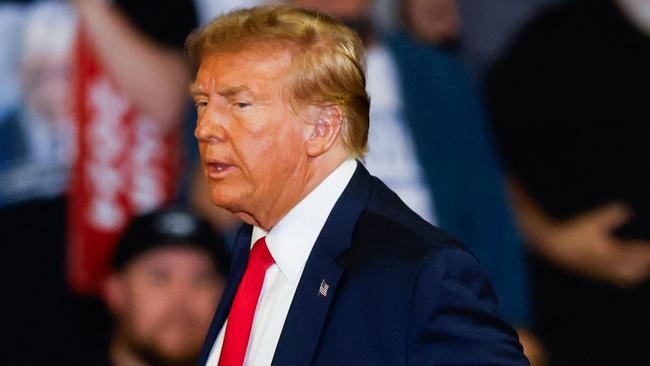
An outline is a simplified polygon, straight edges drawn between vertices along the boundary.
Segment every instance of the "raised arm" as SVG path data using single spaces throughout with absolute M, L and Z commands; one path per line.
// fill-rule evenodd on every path
M 146 115 L 160 123 L 167 129 L 180 122 L 187 104 L 186 90 L 190 74 L 181 51 L 172 49 L 156 42 L 145 35 L 118 10 L 102 0 L 72 0 L 72 4 L 77 8 L 81 22 L 101 62 L 120 90 L 129 96 L 135 105 Z

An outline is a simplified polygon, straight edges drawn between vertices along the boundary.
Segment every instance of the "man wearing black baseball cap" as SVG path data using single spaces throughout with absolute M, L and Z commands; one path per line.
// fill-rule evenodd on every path
M 107 280 L 104 293 L 107 306 L 114 320 L 114 325 L 107 354 L 107 364 L 116 366 L 131 365 L 181 366 L 194 364 L 214 310 L 221 295 L 230 260 L 222 240 L 210 227 L 208 223 L 189 213 L 178 209 L 169 209 L 151 213 L 137 218 L 131 223 L 115 249 L 111 262 L 112 272 Z

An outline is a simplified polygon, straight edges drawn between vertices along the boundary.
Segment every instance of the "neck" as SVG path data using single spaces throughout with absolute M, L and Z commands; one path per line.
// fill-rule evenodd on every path
M 321 156 L 305 160 L 294 170 L 292 179 L 290 181 L 294 184 L 284 187 L 280 195 L 266 211 L 256 214 L 255 216 L 246 214 L 238 215 L 246 223 L 260 227 L 266 231 L 270 231 L 285 215 L 312 191 L 347 159 L 347 153 L 343 152 L 329 156 Z
M 111 364 L 117 366 L 148 366 L 145 362 L 136 355 L 126 343 L 123 338 L 118 335 L 113 338 L 110 345 L 109 353 Z

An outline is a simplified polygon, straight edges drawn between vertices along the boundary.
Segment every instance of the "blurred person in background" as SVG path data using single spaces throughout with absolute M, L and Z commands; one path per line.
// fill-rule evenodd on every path
M 23 13 L 25 18 L 21 28 L 0 28 L 10 36 L 22 38 L 19 77 L 23 96 L 20 106 L 3 111 L 0 126 L 0 238 L 9 264 L 2 266 L 2 286 L 6 295 L 2 305 L 2 324 L 10 337 L 0 351 L 0 364 L 36 365 L 58 362 L 64 351 L 60 345 L 67 320 L 63 311 L 70 295 L 64 265 L 72 263 L 66 252 L 69 235 L 77 232 L 67 232 L 69 199 L 74 190 L 70 188 L 71 167 L 78 156 L 76 141 L 80 138 L 72 113 L 72 83 L 78 70 L 73 57 L 79 24 L 85 29 L 93 48 L 115 84 L 149 119 L 158 123 L 159 129 L 173 134 L 183 120 L 188 101 L 184 94 L 189 76 L 181 52 L 186 34 L 197 25 L 192 2 L 90 1 L 32 1 L 23 5 L 10 7 Z M 44 335 L 57 334 L 39 346 L 39 352 L 33 352 L 34 334 Z M 91 186 L 103 190 L 112 188 L 110 175 L 100 175 L 99 183 Z M 101 140 L 109 145 L 121 141 L 115 134 Z M 3 2 L 0 11 L 5 11 L 8 2 Z M 149 204 L 147 210 L 157 206 Z
M 89 302 L 78 308 L 77 313 L 80 340 L 74 346 L 74 363 L 79 365 L 146 366 L 179 366 L 194 365 L 215 308 L 221 296 L 230 264 L 230 257 L 221 237 L 214 232 L 206 221 L 184 210 L 176 209 L 165 209 L 138 217 L 133 220 L 120 240 L 112 256 L 111 271 L 105 282 L 104 298 L 112 319 L 106 337 L 97 337 L 100 329 L 106 331 L 106 325 L 94 321 L 103 319 L 97 316 L 98 304 Z
M 66 208 L 64 198 L 74 155 L 74 128 L 70 105 L 70 87 L 72 80 L 71 52 L 75 35 L 77 20 L 72 9 L 64 3 L 46 2 L 32 5 L 12 6 L 13 11 L 24 19 L 13 29 L 3 28 L 4 36 L 19 39 L 20 47 L 12 50 L 18 54 L 14 59 L 17 65 L 4 65 L 18 71 L 14 77 L 19 80 L 20 102 L 4 110 L 0 120 L 0 240 L 6 262 L 0 269 L 0 285 L 4 294 L 0 310 L 0 322 L 9 336 L 0 349 L 0 364 L 15 365 L 39 364 L 38 358 L 58 361 L 61 337 L 54 337 L 40 348 L 40 353 L 30 352 L 34 334 L 44 334 L 65 327 L 65 320 L 59 314 L 65 303 L 66 286 L 64 273 L 65 223 Z M 9 5 L 3 3 L 1 12 L 7 11 Z
M 406 28 L 415 38 L 424 43 L 429 47 L 455 55 L 464 51 L 467 35 L 463 34 L 463 23 L 458 1 L 454 0 L 401 0 L 400 3 L 403 22 Z M 530 329 L 531 323 L 529 312 L 528 292 L 524 290 L 523 294 L 513 295 L 505 286 L 501 293 L 507 298 L 520 299 L 520 314 L 516 321 L 521 342 L 532 365 L 540 365 L 545 363 L 544 349 L 538 338 Z M 501 267 L 495 270 L 507 275 L 503 270 L 509 266 L 507 258 L 503 261 L 492 258 L 487 260 L 490 266 Z M 522 271 L 527 275 L 527 267 L 524 260 L 519 256 L 519 260 L 524 262 Z M 469 8 L 482 6 L 479 4 L 464 4 Z M 507 199 L 505 203 L 509 206 L 511 200 Z M 482 133 L 490 134 L 490 130 Z
M 508 47 L 526 24 L 546 7 L 552 4 L 562 2 L 567 0 L 507 0 L 491 1 L 457 0 L 459 11 L 463 21 L 461 41 L 457 51 L 476 77 L 482 82 L 491 65 L 506 51 Z
M 78 152 L 69 189 L 68 232 L 69 279 L 76 290 L 85 293 L 97 291 L 97 284 L 107 270 L 107 257 L 118 236 L 130 217 L 162 206 L 174 199 L 181 179 L 182 163 L 182 126 L 190 106 L 189 98 L 182 94 L 189 81 L 189 70 L 181 51 L 186 36 L 197 24 L 197 15 L 192 1 L 118 1 L 92 0 L 72 2 L 81 18 L 75 50 L 75 72 L 74 101 L 75 119 L 78 129 Z
M 3 113 L 0 124 L 0 208 L 35 199 L 57 197 L 65 191 L 74 151 L 74 137 L 71 106 L 72 60 L 71 53 L 77 24 L 75 15 L 70 7 L 61 3 L 49 2 L 30 7 L 21 7 L 25 18 L 22 28 L 10 30 L 21 41 L 20 48 L 14 50 L 19 53 L 18 78 L 20 82 L 21 102 Z
M 395 30 L 404 20 L 400 14 L 405 4 L 409 5 L 413 10 L 409 26 L 422 42 L 442 43 L 447 50 L 451 50 L 459 56 L 476 79 L 482 82 L 487 70 L 503 52 L 526 23 L 548 5 L 567 0 L 505 0 L 495 1 L 457 0 L 374 0 L 373 18 L 382 29 Z M 448 38 L 454 33 L 457 40 Z
M 487 89 L 496 130 L 511 178 L 511 189 L 521 228 L 531 253 L 536 328 L 548 348 L 551 365 L 650 365 L 650 349 L 647 344 L 647 335 L 650 331 L 650 220 L 650 157 L 647 146 L 650 130 L 647 91 L 650 85 L 650 2 L 641 0 L 576 0 L 550 8 L 531 23 L 491 72 Z
M 273 2 L 273 0 L 194 0 L 198 11 L 201 26 L 204 25 L 216 17 L 234 9 L 250 7 Z
M 457 1 L 455 0 L 399 0 L 401 8 L 402 18 L 413 35 L 422 41 L 431 43 L 432 45 L 444 46 L 448 44 L 455 44 L 459 41 L 462 24 Z
M 505 193 L 504 181 L 495 154 L 478 90 L 463 65 L 447 52 L 459 35 L 460 20 L 454 0 L 404 1 L 401 7 L 407 25 L 426 25 L 426 19 L 439 20 L 440 24 L 430 24 L 426 29 L 407 27 L 405 32 L 386 33 L 375 27 L 369 15 L 373 1 L 359 0 L 342 2 L 329 0 L 296 0 L 294 4 L 327 12 L 341 19 L 359 33 L 368 49 L 367 89 L 372 101 L 370 111 L 372 126 L 369 133 L 369 150 L 364 162 L 371 173 L 383 180 L 410 207 L 428 221 L 454 233 L 479 260 L 494 284 L 504 316 L 518 327 L 527 356 L 536 362 L 539 347 L 534 337 L 525 329 L 529 323 L 526 276 L 522 248 Z
M 188 106 L 185 89 L 190 77 L 188 68 L 185 62 L 182 49 L 186 35 L 198 24 L 197 15 L 193 1 L 138 1 L 118 0 L 114 1 L 100 0 L 71 0 L 79 15 L 81 24 L 86 29 L 90 43 L 118 89 L 130 98 L 142 113 L 161 124 L 166 129 L 180 126 Z
M 7 2 L 0 2 L 0 42 L 3 46 L 0 49 L 0 121 L 4 120 L 4 115 L 12 110 L 18 103 L 20 99 L 19 60 L 22 41 L 20 37 L 16 36 L 18 31 L 22 29 L 25 16 L 24 5 L 19 3 Z

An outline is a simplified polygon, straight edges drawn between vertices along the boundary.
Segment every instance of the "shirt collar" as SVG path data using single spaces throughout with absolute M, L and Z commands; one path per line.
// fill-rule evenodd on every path
M 252 229 L 251 246 L 260 238 L 266 235 L 266 242 L 270 252 L 283 275 L 293 282 L 297 281 L 300 275 L 318 236 L 335 204 L 352 177 L 357 166 L 356 160 L 348 159 L 341 164 L 312 191 L 295 206 L 268 232 L 256 226 Z

